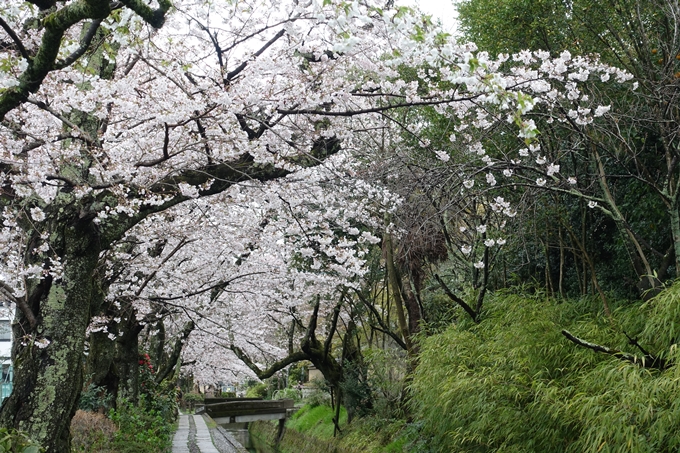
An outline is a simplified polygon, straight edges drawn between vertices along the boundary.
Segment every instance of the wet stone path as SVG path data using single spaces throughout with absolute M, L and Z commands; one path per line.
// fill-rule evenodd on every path
M 180 415 L 178 428 L 173 438 L 172 449 L 172 453 L 247 453 L 247 450 L 226 431 L 218 427 L 213 428 L 209 428 L 203 415 Z

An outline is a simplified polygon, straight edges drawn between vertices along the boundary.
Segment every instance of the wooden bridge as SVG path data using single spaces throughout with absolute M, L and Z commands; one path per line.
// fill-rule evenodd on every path
M 264 400 L 257 398 L 205 398 L 205 402 L 204 411 L 219 425 L 223 425 L 237 423 L 248 423 L 252 421 L 263 420 L 279 420 L 279 427 L 277 441 L 283 436 L 285 420 L 295 412 L 294 404 L 294 400 L 290 399 L 274 400 Z

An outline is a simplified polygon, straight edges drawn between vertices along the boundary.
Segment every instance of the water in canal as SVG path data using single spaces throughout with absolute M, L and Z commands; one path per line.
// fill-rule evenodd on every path
M 254 436 L 251 436 L 248 430 L 246 429 L 245 424 L 241 423 L 242 424 L 225 424 L 221 425 L 224 429 L 228 431 L 251 453 L 278 453 L 278 450 L 269 445 L 263 441 Z
M 251 453 L 277 453 L 278 450 L 263 442 L 260 442 L 258 438 L 251 436 L 250 439 L 250 444 L 248 450 Z

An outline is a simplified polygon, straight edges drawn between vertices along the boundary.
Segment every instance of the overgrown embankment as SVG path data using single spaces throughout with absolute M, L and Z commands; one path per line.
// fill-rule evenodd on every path
M 539 295 L 497 294 L 489 300 L 484 318 L 479 323 L 463 320 L 421 340 L 418 364 L 409 387 L 407 415 L 395 413 L 393 418 L 368 415 L 354 421 L 349 427 L 341 420 L 342 435 L 333 438 L 332 410 L 327 406 L 305 407 L 289 424 L 281 451 L 315 453 L 416 452 L 420 453 L 521 451 L 526 452 L 674 452 L 680 450 L 680 399 L 680 370 L 677 340 L 680 329 L 680 287 L 679 283 L 644 305 L 619 303 L 610 316 L 603 315 L 597 301 L 555 301 Z M 273 439 L 275 428 L 262 424 L 255 429 Z
M 342 432 L 337 436 L 333 437 L 334 427 L 332 419 L 335 411 L 330 407 L 325 405 L 313 406 L 307 405 L 299 410 L 292 419 L 287 422 L 287 428 L 282 442 L 279 446 L 279 453 L 348 453 L 393 452 L 410 451 L 403 446 L 412 444 L 414 430 L 404 429 L 406 423 L 401 420 L 381 420 L 373 416 L 366 417 L 353 421 L 351 425 L 346 424 L 346 411 L 342 408 L 340 421 Z M 251 424 L 250 431 L 256 445 L 267 445 L 272 446 L 277 432 L 276 424 L 268 422 L 258 422 Z

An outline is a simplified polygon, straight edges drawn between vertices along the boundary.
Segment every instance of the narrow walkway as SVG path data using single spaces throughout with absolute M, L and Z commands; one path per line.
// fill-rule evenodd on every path
M 180 415 L 178 428 L 173 438 L 172 449 L 172 453 L 241 453 L 246 451 L 230 434 L 222 430 L 216 429 L 209 429 L 203 416 L 199 415 Z M 216 438 L 211 438 L 211 433 Z
M 173 438 L 172 449 L 172 453 L 188 453 L 189 451 L 188 442 L 189 444 L 189 415 L 180 415 L 179 420 L 179 424 L 178 429 L 175 434 Z
M 206 424 L 204 419 L 202 415 L 194 416 L 194 421 L 196 425 L 196 443 L 200 452 L 203 453 L 221 453 L 214 447 L 210 432 Z

